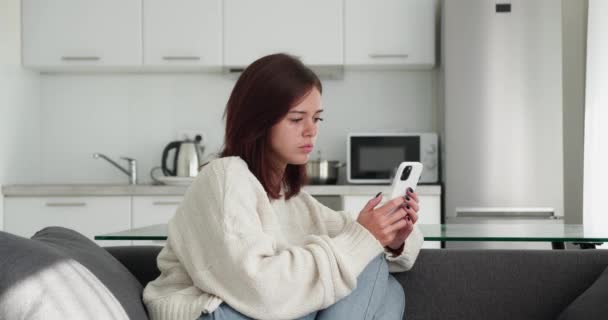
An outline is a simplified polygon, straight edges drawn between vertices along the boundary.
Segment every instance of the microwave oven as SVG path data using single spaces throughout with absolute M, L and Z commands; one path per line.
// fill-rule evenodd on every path
M 423 163 L 423 171 L 418 183 L 439 183 L 439 161 L 438 138 L 436 133 L 349 133 L 347 140 L 347 183 L 364 184 L 381 184 L 390 183 L 396 169 L 402 161 L 414 161 Z

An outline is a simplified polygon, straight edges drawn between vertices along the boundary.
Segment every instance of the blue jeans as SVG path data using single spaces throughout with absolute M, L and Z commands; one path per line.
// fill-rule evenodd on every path
M 297 320 L 386 320 L 399 320 L 403 319 L 405 304 L 405 297 L 403 289 L 399 282 L 388 272 L 388 266 L 383 253 L 370 262 L 358 277 L 357 287 L 347 296 L 325 309 L 313 312 Z M 224 302 L 210 314 L 203 315 L 197 320 L 249 320 L 253 319 L 240 313 Z

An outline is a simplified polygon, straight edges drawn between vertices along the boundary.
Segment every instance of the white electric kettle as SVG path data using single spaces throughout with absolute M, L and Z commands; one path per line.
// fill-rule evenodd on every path
M 161 165 L 162 171 L 165 176 L 184 177 L 194 177 L 198 174 L 200 166 L 202 165 L 204 148 L 201 144 L 202 137 L 198 134 L 194 140 L 172 141 L 164 149 L 162 155 L 162 160 Z M 169 152 L 174 149 L 175 149 L 174 155 L 171 166 L 167 163 Z

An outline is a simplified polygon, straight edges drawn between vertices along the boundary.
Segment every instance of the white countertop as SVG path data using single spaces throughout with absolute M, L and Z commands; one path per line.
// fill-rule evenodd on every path
M 176 186 L 144 184 L 140 185 L 114 184 L 23 184 L 21 185 L 10 185 L 2 186 L 2 194 L 6 197 L 20 197 L 83 196 L 177 196 L 184 195 L 188 186 Z M 325 196 L 360 195 L 368 196 L 381 192 L 388 194 L 390 191 L 390 185 L 305 185 L 304 190 L 312 195 Z M 441 195 L 441 185 L 419 185 L 416 192 L 420 195 Z

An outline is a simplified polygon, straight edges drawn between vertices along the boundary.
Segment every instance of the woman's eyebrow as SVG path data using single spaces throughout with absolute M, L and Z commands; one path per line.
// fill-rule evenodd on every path
M 289 111 L 289 113 L 296 113 L 305 114 L 308 112 L 296 110 L 291 110 L 293 111 Z M 324 111 L 325 110 L 322 109 L 318 110 L 314 113 L 317 114 L 315 113 L 320 113 Z

